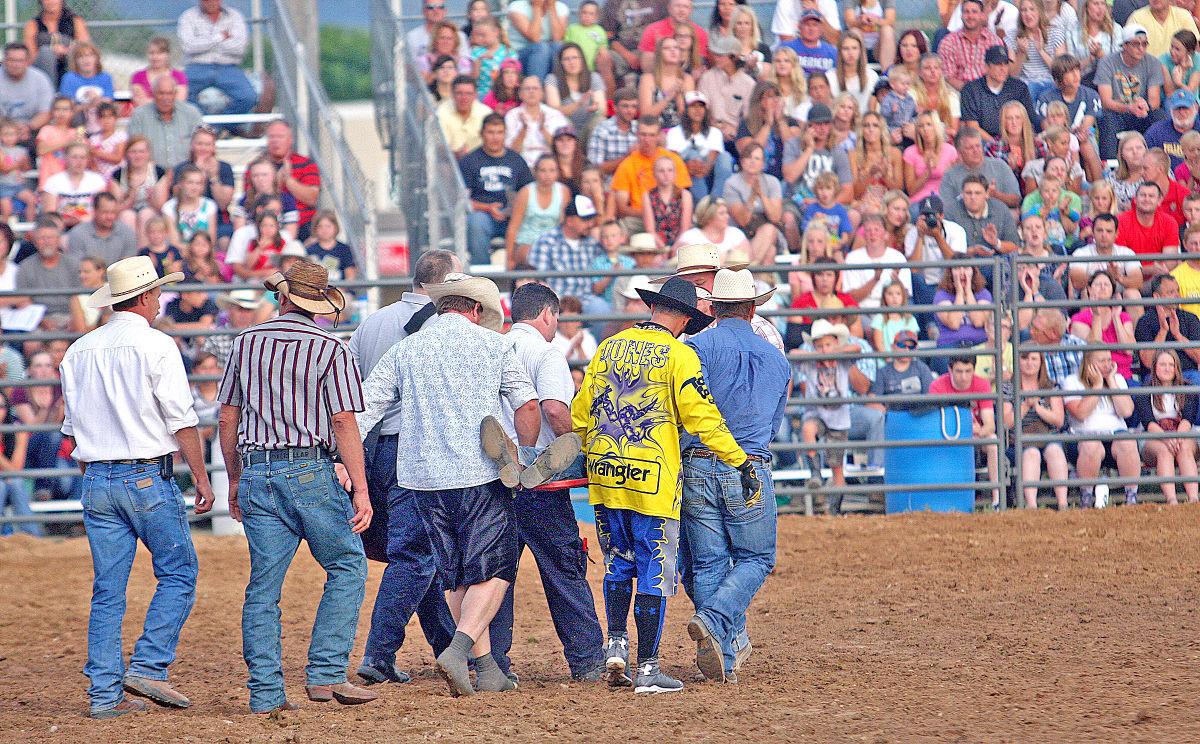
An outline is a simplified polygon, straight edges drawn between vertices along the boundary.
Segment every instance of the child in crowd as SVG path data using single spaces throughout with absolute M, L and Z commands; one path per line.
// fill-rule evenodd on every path
M 118 110 L 112 102 L 105 101 L 97 109 L 97 130 L 89 135 L 88 139 L 96 171 L 108 181 L 112 180 L 112 175 L 124 164 L 126 144 L 129 138 L 127 130 L 118 128 Z
M 1040 215 L 1045 222 L 1047 235 L 1046 241 L 1055 253 L 1065 256 L 1067 244 L 1074 244 L 1078 237 L 1078 224 L 1081 217 L 1080 212 L 1081 204 L 1079 195 L 1069 192 L 1064 192 L 1062 182 L 1054 177 L 1046 176 L 1042 180 L 1038 189 L 1026 196 L 1022 204 L 1022 218 L 1035 214 Z
M 207 179 L 199 167 L 189 163 L 179 170 L 178 196 L 170 199 L 163 205 L 162 213 L 168 220 L 168 229 L 171 242 L 176 245 L 185 244 L 196 231 L 208 232 L 215 241 L 218 217 L 218 210 L 215 202 L 204 194 Z
M 594 336 L 584 326 L 582 321 L 574 320 L 570 321 L 560 320 L 555 337 L 551 342 L 552 346 L 564 354 L 568 361 L 589 361 L 595 354 L 598 344 Z M 576 316 L 582 314 L 583 310 L 581 301 L 575 296 L 568 295 L 561 298 L 560 303 L 560 311 L 562 316 Z
M 832 237 L 836 236 L 838 244 L 843 248 L 849 244 L 852 236 L 852 225 L 847 208 L 836 200 L 841 185 L 838 175 L 832 172 L 824 172 L 817 177 L 814 184 L 815 201 L 806 205 L 797 197 L 797 203 L 804 209 L 802 230 L 818 215 L 823 215 Z
M 1116 217 L 1116 195 L 1111 183 L 1103 178 L 1091 183 L 1088 188 L 1087 209 L 1080 219 L 1079 228 L 1079 239 L 1081 244 L 1086 244 L 1092 242 L 1094 218 L 1102 213 Z
M 214 245 L 211 237 L 205 232 L 196 232 L 187 244 L 183 254 L 184 271 L 193 274 L 199 282 L 207 284 L 219 283 L 228 280 L 232 274 L 232 270 L 226 276 L 214 254 Z
M 597 255 L 593 261 L 591 268 L 600 271 L 610 271 L 616 269 L 632 269 L 636 264 L 631 255 L 649 249 L 652 256 L 657 256 L 658 248 L 652 234 L 647 246 L 646 235 L 641 233 L 634 236 L 635 240 L 626 241 L 626 233 L 618 221 L 608 221 L 601 226 L 599 241 L 603 252 Z M 592 292 L 601 297 L 613 307 L 614 296 L 613 285 L 620 277 L 601 276 L 592 284 Z
M 976 374 L 976 361 L 973 356 L 953 357 L 950 363 L 950 372 L 940 376 L 930 385 L 929 392 L 938 395 L 991 393 L 991 386 L 989 382 Z M 978 399 L 968 402 L 972 415 L 972 438 L 988 438 L 996 435 L 994 401 L 989 399 Z M 995 483 L 998 470 L 998 453 L 995 445 L 985 445 L 983 448 L 987 462 L 988 478 Z M 999 510 L 999 490 L 992 489 L 992 509 Z M 956 405 L 965 408 L 966 401 L 960 401 Z
M 516 60 L 517 56 L 509 47 L 501 42 L 501 26 L 495 18 L 489 16 L 481 19 L 473 24 L 471 58 L 478 68 L 477 95 L 481 100 L 489 93 L 498 72 L 505 61 L 511 59 Z
M 1184 156 L 1184 160 L 1174 168 L 1173 174 L 1177 182 L 1194 193 L 1200 190 L 1200 132 L 1192 130 L 1186 133 L 1181 137 L 1180 142 Z
M 934 379 L 934 374 L 922 360 L 907 356 L 895 356 L 890 362 L 879 369 L 871 386 L 870 395 L 875 396 L 908 395 L 927 394 Z M 898 351 L 910 351 L 918 347 L 917 335 L 911 331 L 903 330 L 895 335 L 891 348 Z M 880 410 L 919 410 L 929 406 L 910 402 L 889 402 L 886 406 L 879 404 L 868 404 Z
M 892 348 L 895 337 L 899 334 L 906 331 L 916 335 L 919 331 L 918 325 L 912 313 L 902 310 L 903 306 L 909 304 L 909 295 L 903 284 L 898 281 L 893 281 L 883 289 L 881 301 L 881 313 L 872 316 L 871 329 L 871 341 L 875 349 L 882 352 Z
M 1054 158 L 1062 158 L 1066 167 L 1066 188 L 1075 193 L 1081 193 L 1085 172 L 1079 161 L 1078 150 L 1073 150 L 1070 145 L 1074 135 L 1064 127 L 1052 127 L 1044 131 L 1044 148 L 1039 149 L 1037 158 L 1029 161 L 1021 171 L 1026 193 L 1036 188 L 1046 170 L 1047 165 Z
M 917 113 L 917 105 L 915 99 L 910 95 L 911 75 L 906 69 L 893 69 L 885 79 L 889 87 L 880 100 L 879 111 L 887 123 L 893 144 L 906 147 L 915 141 L 915 121 Z
M 0 220 L 5 220 L 15 213 L 15 199 L 24 205 L 23 219 L 30 221 L 36 218 L 36 195 L 28 188 L 24 174 L 31 168 L 31 164 L 28 149 L 18 143 L 20 131 L 16 123 L 9 119 L 2 119 L 0 123 Z
M 331 281 L 343 280 L 353 280 L 357 278 L 357 269 L 354 256 L 349 246 L 336 239 L 341 228 L 335 213 L 330 210 L 321 210 L 313 217 L 313 238 L 305 245 L 307 256 L 313 261 L 326 267 Z
M 597 67 L 596 63 L 599 55 L 607 55 L 608 43 L 608 35 L 606 30 L 599 25 L 600 11 L 600 5 L 594 0 L 585 0 L 578 6 L 578 22 L 568 25 L 563 39 L 563 43 L 572 42 L 579 46 L 584 57 L 587 68 L 591 71 L 596 71 Z
M 161 216 L 155 216 L 146 221 L 145 228 L 147 245 L 139 250 L 139 255 L 151 257 L 156 270 L 160 276 L 181 270 L 182 264 L 182 256 L 178 248 L 168 242 L 169 229 L 167 219 Z
M 520 84 L 522 68 L 520 62 L 515 57 L 501 62 L 496 78 L 487 94 L 483 96 L 482 103 L 502 115 L 519 105 L 518 89 Z

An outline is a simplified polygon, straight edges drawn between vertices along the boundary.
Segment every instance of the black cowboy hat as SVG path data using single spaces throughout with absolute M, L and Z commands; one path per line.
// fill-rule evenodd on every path
M 695 335 L 713 323 L 714 318 L 697 309 L 697 295 L 695 285 L 682 278 L 672 277 L 663 284 L 661 291 L 657 292 L 647 289 L 638 288 L 637 292 L 648 307 L 660 306 L 685 314 L 691 318 L 684 330 L 687 335 Z

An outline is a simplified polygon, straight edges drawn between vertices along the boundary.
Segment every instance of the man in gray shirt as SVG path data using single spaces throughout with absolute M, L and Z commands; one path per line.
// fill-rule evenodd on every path
M 1117 156 L 1117 136 L 1119 132 L 1133 130 L 1144 134 L 1154 123 L 1167 118 L 1162 105 L 1163 67 L 1155 57 L 1147 54 L 1148 36 L 1146 29 L 1134 22 L 1123 29 L 1119 49 L 1104 57 L 1097 64 L 1094 80 L 1104 113 L 1098 118 L 1100 158 L 1111 159 Z
M 944 204 L 948 206 L 957 200 L 965 179 L 969 175 L 983 175 L 988 185 L 988 196 L 997 199 L 1009 208 L 1019 208 L 1021 203 L 1021 189 L 1011 168 L 1001 160 L 984 156 L 982 138 L 979 130 L 971 126 L 962 126 L 955 137 L 955 145 L 960 159 L 944 173 L 939 193 Z
M 17 41 L 4 46 L 3 72 L 0 76 L 0 117 L 14 120 L 21 129 L 19 140 L 23 142 L 31 141 L 36 132 L 48 121 L 55 88 L 43 71 L 29 67 L 29 53 L 27 48 Z
M 15 292 L 19 295 L 22 290 L 63 289 L 79 288 L 79 260 L 60 252 L 61 233 L 57 223 L 52 218 L 42 217 L 37 221 L 32 240 L 38 253 L 21 262 L 17 276 Z M 69 295 L 33 297 L 33 303 L 45 306 L 47 317 L 57 324 L 65 325 L 66 317 L 70 312 Z
M 115 197 L 106 192 L 101 192 L 93 198 L 93 220 L 89 222 L 81 222 L 67 233 L 67 254 L 76 259 L 91 257 L 98 259 L 106 267 L 124 258 L 137 254 L 137 240 L 133 229 L 117 219 L 119 210 Z
M 189 103 L 176 100 L 177 85 L 171 75 L 161 75 L 153 82 L 153 93 L 154 101 L 138 107 L 131 115 L 128 130 L 129 136 L 142 135 L 149 140 L 154 162 L 168 168 L 187 160 L 189 155 L 190 139 L 193 132 L 202 122 L 202 114 L 196 107 Z

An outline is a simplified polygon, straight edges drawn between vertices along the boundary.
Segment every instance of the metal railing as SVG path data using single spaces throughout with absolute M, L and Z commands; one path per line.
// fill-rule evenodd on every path
M 391 159 L 392 193 L 404 216 L 408 240 L 413 257 L 430 247 L 457 251 L 466 262 L 468 195 L 457 161 L 446 140 L 436 115 L 437 105 L 407 47 L 400 0 L 371 0 L 372 22 L 372 76 L 378 130 Z

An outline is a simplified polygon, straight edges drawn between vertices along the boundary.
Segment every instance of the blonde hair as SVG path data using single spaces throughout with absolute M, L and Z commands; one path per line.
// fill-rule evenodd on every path
M 757 18 L 755 14 L 747 5 L 736 5 L 731 16 L 730 29 L 731 34 L 739 15 L 745 15 L 750 19 L 751 25 L 751 45 L 756 48 L 762 42 L 762 36 L 760 26 Z
M 1033 157 L 1034 149 L 1034 142 L 1032 126 L 1025 105 L 1018 101 L 1010 101 L 1003 105 L 1000 112 L 1001 130 L 1001 138 L 1012 147 L 1015 143 L 1020 148 L 1024 157 L 1024 162 L 1028 162 Z M 1022 118 L 1021 131 L 1018 135 L 1018 142 L 1014 143 L 1008 140 L 1009 134 L 1005 128 L 1004 121 L 1006 115 L 1011 109 L 1019 112 Z M 1031 2 L 1037 2 L 1037 0 L 1027 0 Z
M 936 152 L 940 154 L 942 144 L 946 142 L 945 127 L 937 111 L 935 110 L 928 110 L 918 115 L 916 120 L 917 126 L 915 129 L 915 142 L 918 152 L 924 154 L 929 151 L 930 147 L 936 148 Z M 932 121 L 935 129 L 935 135 L 932 143 L 926 142 L 921 133 L 920 121 L 923 117 L 928 118 Z
M 726 201 L 722 198 L 718 197 L 714 197 L 710 195 L 702 199 L 696 206 L 693 213 L 693 220 L 697 227 L 704 228 L 716 215 L 719 207 L 726 205 Z
M 1090 184 L 1088 191 L 1088 216 L 1093 218 L 1100 214 L 1096 211 L 1095 202 L 1095 197 L 1100 193 L 1108 194 L 1110 211 L 1117 209 L 1117 200 L 1114 188 L 1110 182 L 1104 179 L 1100 179 Z M 1106 213 L 1115 216 L 1114 210 Z
M 854 95 L 848 92 L 843 92 L 833 99 L 831 108 L 835 119 L 837 110 L 844 103 L 848 101 L 853 104 L 853 116 L 850 123 L 850 130 L 856 132 L 859 128 L 862 116 L 857 99 Z
M 930 52 L 921 56 L 918 66 L 918 70 L 927 62 L 935 62 L 942 71 L 939 88 L 937 92 L 937 101 L 931 100 L 923 80 L 915 80 L 912 92 L 918 104 L 918 109 L 934 110 L 939 114 L 941 121 L 946 122 L 950 121 L 952 108 L 951 102 L 958 97 L 957 92 L 947 83 L 941 58 L 935 53 Z
M 1145 138 L 1141 133 L 1135 130 L 1127 130 L 1118 135 L 1119 143 L 1117 153 L 1118 167 L 1115 176 L 1119 180 L 1126 180 L 1131 174 L 1129 168 L 1124 158 L 1124 150 L 1127 143 L 1133 140 L 1139 140 L 1145 148 Z
M 805 74 L 797 53 L 789 47 L 781 47 L 773 53 L 773 61 L 782 58 L 789 58 L 792 65 L 792 72 L 790 77 L 786 80 L 777 76 L 773 65 L 766 65 L 760 74 L 760 78 L 776 84 L 789 106 L 794 107 L 804 103 L 808 98 Z M 791 88 L 792 93 L 786 93 L 783 89 L 785 84 Z
M 1078 378 L 1085 388 L 1097 388 L 1105 386 L 1103 376 L 1096 372 L 1094 366 L 1094 359 L 1099 356 L 1106 355 L 1111 359 L 1111 352 L 1103 349 L 1094 349 L 1085 351 L 1078 375 Z
M 879 121 L 881 128 L 881 133 L 879 139 L 880 150 L 886 164 L 891 159 L 892 144 L 887 123 L 883 116 L 877 112 L 870 111 L 861 116 L 859 125 L 855 151 L 859 165 L 865 165 L 867 156 L 867 144 L 862 134 L 862 127 L 868 118 L 873 118 Z
M 858 44 L 860 52 L 854 73 L 858 78 L 860 90 L 866 92 L 868 84 L 867 71 L 867 48 L 863 36 L 858 31 L 851 29 L 842 33 L 837 46 L 838 57 L 835 63 L 835 69 L 839 87 L 843 91 L 847 90 L 844 66 L 841 59 L 841 50 L 846 41 L 852 39 Z
M 1057 114 L 1062 115 L 1069 123 L 1069 110 L 1063 101 L 1053 101 L 1047 105 L 1046 115 L 1042 122 L 1043 132 L 1047 131 L 1051 125 L 1048 124 L 1050 117 Z
M 695 70 L 702 69 L 702 59 L 699 52 L 699 45 L 694 28 L 688 25 L 680 24 L 674 28 L 673 37 L 677 37 L 682 34 L 687 36 L 692 40 L 684 63 L 684 67 L 690 70 Z
M 78 60 L 82 56 L 89 53 L 95 57 L 96 61 L 96 75 L 103 71 L 102 57 L 99 49 L 92 43 L 85 41 L 76 41 L 70 53 L 71 66 L 74 71 L 79 72 Z
M 1017 5 L 1018 9 L 1017 22 L 1017 39 L 1028 37 L 1028 30 L 1024 25 L 1020 10 L 1020 5 L 1025 2 L 1029 2 L 1033 4 L 1037 10 L 1038 14 L 1038 23 L 1042 39 L 1048 40 L 1049 32 L 1049 20 L 1046 15 L 1044 4 L 1039 0 L 1019 0 Z
M 1190 130 L 1181 136 L 1180 143 L 1181 147 L 1186 147 L 1195 144 L 1200 144 L 1200 133 L 1195 130 Z

